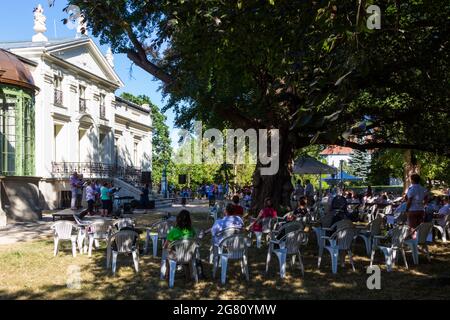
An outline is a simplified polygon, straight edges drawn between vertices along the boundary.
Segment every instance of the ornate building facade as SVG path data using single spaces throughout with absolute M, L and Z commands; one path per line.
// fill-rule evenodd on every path
M 2 76 L 0 96 L 1 108 L 0 115 L 1 145 L 1 175 L 5 177 L 36 177 L 39 203 L 31 205 L 34 209 L 54 209 L 62 206 L 69 190 L 68 179 L 73 170 L 83 174 L 84 178 L 101 179 L 116 179 L 133 184 L 140 181 L 142 175 L 151 172 L 152 160 L 152 123 L 150 105 L 139 106 L 115 96 L 115 92 L 124 85 L 114 69 L 112 53 L 108 52 L 105 57 L 94 42 L 88 36 L 59 40 L 48 40 L 43 33 L 42 21 L 43 15 L 42 9 L 35 12 L 35 28 L 36 34 L 31 42 L 18 42 L 0 43 L 0 70 L 6 66 L 4 55 L 11 59 L 15 59 L 21 63 L 19 70 L 8 71 L 8 74 L 15 73 L 20 74 L 29 79 L 25 85 L 8 84 Z M 26 220 L 30 218 L 37 218 L 40 214 L 23 217 L 16 213 L 14 218 Z

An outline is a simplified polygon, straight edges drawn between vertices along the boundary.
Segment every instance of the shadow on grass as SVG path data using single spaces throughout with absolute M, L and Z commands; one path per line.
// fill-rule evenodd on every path
M 106 269 L 106 251 L 103 246 L 88 259 L 85 255 L 74 259 L 87 259 L 85 264 L 81 264 L 81 286 L 79 290 L 69 289 L 64 285 L 46 285 L 19 291 L 0 290 L 0 298 L 5 299 L 151 299 L 212 299 L 216 300 L 237 299 L 405 299 L 447 299 L 450 293 L 450 274 L 448 268 L 450 257 L 450 247 L 440 242 L 430 247 L 433 257 L 430 264 L 422 255 L 418 266 L 413 265 L 411 255 L 406 253 L 410 270 L 404 268 L 401 259 L 392 273 L 386 272 L 382 255 L 377 251 L 376 262 L 381 266 L 381 290 L 368 290 L 366 283 L 368 276 L 366 269 L 369 264 L 362 241 L 356 241 L 354 248 L 355 272 L 353 272 L 347 258 L 344 269 L 339 265 L 338 274 L 332 275 L 329 253 L 324 253 L 320 270 L 317 267 L 317 248 L 315 236 L 311 232 L 309 244 L 302 251 L 305 273 L 303 277 L 298 267 L 293 268 L 288 264 L 286 279 L 280 279 L 277 257 L 272 256 L 269 273 L 265 275 L 265 266 L 267 246 L 258 249 L 253 245 L 249 250 L 249 262 L 250 280 L 248 284 L 241 273 L 239 262 L 235 261 L 230 262 L 225 286 L 220 284 L 220 272 L 212 279 L 212 267 L 208 262 L 210 237 L 206 237 L 201 244 L 201 254 L 206 280 L 200 280 L 198 284 L 186 282 L 184 272 L 177 272 L 174 289 L 169 289 L 167 281 L 159 279 L 161 249 L 159 244 L 158 257 L 140 255 L 139 271 L 136 275 L 133 268 L 131 256 L 119 255 L 117 263 L 117 275 L 113 276 L 111 270 Z M 200 230 L 208 227 L 204 214 L 193 214 L 193 224 Z M 70 249 L 68 245 L 60 250 L 60 256 L 70 261 Z M 148 224 L 152 217 L 143 217 L 139 224 Z M 44 244 L 51 250 L 53 243 L 49 241 Z M 143 246 L 144 234 L 139 245 Z

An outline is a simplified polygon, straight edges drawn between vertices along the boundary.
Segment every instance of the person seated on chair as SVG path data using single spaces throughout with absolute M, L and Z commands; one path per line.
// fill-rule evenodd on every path
M 196 234 L 195 230 L 192 227 L 190 212 L 184 209 L 179 212 L 176 219 L 176 223 L 175 227 L 171 229 L 167 235 L 167 239 L 165 242 L 163 247 L 167 250 L 169 248 L 170 244 L 176 241 L 186 239 L 191 239 L 195 238 Z M 186 277 L 186 281 L 190 279 L 190 273 L 187 265 L 183 265 Z M 169 250 L 167 258 L 175 258 L 175 252 Z M 166 278 L 168 278 L 169 267 L 166 270 Z M 196 262 L 199 263 L 199 268 L 203 269 L 201 265 L 201 260 Z M 167 260 L 167 266 L 169 263 Z
M 450 215 L 450 202 L 449 197 L 446 197 L 444 200 L 444 204 L 438 213 L 439 217 L 439 221 L 438 222 L 440 226 L 445 227 L 445 223 L 446 223 L 445 219 L 447 215 Z
M 262 232 L 262 226 L 263 228 L 261 221 L 262 219 L 271 217 L 272 218 L 277 218 L 277 212 L 273 207 L 272 200 L 269 198 L 265 198 L 264 203 L 265 207 L 260 211 L 257 217 L 254 222 L 253 222 L 246 228 L 249 230 L 253 232 Z
M 175 241 L 183 239 L 190 239 L 194 238 L 196 234 L 194 228 L 193 230 L 190 216 L 190 212 L 187 210 L 181 210 L 177 216 L 176 221 L 176 226 L 170 230 L 167 236 L 167 239 L 164 245 L 165 248 L 168 248 L 169 244 Z
M 213 240 L 214 245 L 218 245 L 222 241 L 223 237 L 217 237 L 218 233 L 219 233 L 226 229 L 230 228 L 243 229 L 244 223 L 241 217 L 234 214 L 234 205 L 230 203 L 225 207 L 224 218 L 216 220 L 211 229 L 209 229 L 204 232 L 205 234 L 211 232 Z
M 243 217 L 244 211 L 243 207 L 239 204 L 240 200 L 239 196 L 238 195 L 234 195 L 232 199 L 233 213 L 231 214 L 239 216 Z
M 297 203 L 297 207 L 294 211 L 293 213 L 296 217 L 297 218 L 302 218 L 307 216 L 308 215 L 308 211 L 307 206 L 306 199 L 305 197 L 301 197 L 298 201 Z

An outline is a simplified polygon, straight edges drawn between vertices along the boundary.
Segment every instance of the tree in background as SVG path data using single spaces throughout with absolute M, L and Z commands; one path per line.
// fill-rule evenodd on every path
M 250 185 L 255 166 L 248 163 L 248 157 L 246 157 L 246 163 L 236 165 L 221 163 L 202 163 L 198 164 L 194 163 L 188 164 L 175 160 L 174 162 L 173 169 L 169 176 L 169 183 L 179 189 L 188 185 L 180 185 L 178 182 L 178 176 L 185 174 L 189 176 L 189 187 L 195 189 L 204 184 L 219 183 L 225 183 L 228 181 L 231 187 L 238 186 Z M 193 147 L 198 143 L 198 139 L 192 135 L 190 137 L 190 143 L 183 143 L 174 151 L 178 159 L 189 154 L 190 153 L 192 158 L 197 150 Z M 205 138 L 202 142 L 202 148 L 206 147 L 207 140 Z
M 373 154 L 371 166 L 371 172 L 369 176 L 370 183 L 374 185 L 387 185 L 389 182 L 389 178 L 399 178 L 403 179 L 404 189 L 408 186 L 408 177 L 405 173 L 405 163 L 404 158 L 405 154 L 405 150 L 385 149 L 387 150 L 378 150 Z M 416 165 L 421 168 L 420 173 L 423 184 L 433 184 L 436 186 L 450 185 L 450 159 L 444 156 L 426 152 L 415 152 L 416 161 Z
M 354 150 L 350 157 L 348 169 L 350 174 L 363 179 L 363 182 L 366 182 L 370 174 L 371 166 L 371 156 L 368 151 Z
M 164 116 L 156 105 L 152 103 L 149 97 L 145 95 L 136 96 L 130 93 L 122 93 L 121 97 L 136 104 L 141 105 L 146 104 L 150 105 L 152 121 L 152 183 L 154 188 L 160 184 L 164 167 L 164 161 L 168 161 L 168 171 L 172 170 L 174 164 L 170 161 L 172 152 L 169 128 L 165 122 L 168 119 Z
M 370 1 L 338 0 L 319 1 L 201 0 L 116 0 L 69 0 L 69 4 L 77 5 L 85 16 L 93 35 L 100 37 L 102 43 L 110 43 L 115 53 L 124 53 L 137 65 L 162 82 L 162 92 L 169 96 L 167 108 L 175 110 L 177 125 L 190 129 L 193 120 L 201 120 L 210 127 L 223 127 L 266 129 L 276 128 L 280 130 L 280 169 L 276 175 L 263 177 L 258 169 L 262 166 L 259 162 L 253 177 L 255 206 L 261 206 L 265 197 L 272 197 L 275 205 L 288 201 L 291 189 L 292 162 L 295 150 L 313 144 L 334 144 L 362 150 L 382 148 L 414 149 L 450 155 L 449 109 L 450 44 L 448 40 L 450 8 L 447 0 L 422 1 L 410 0 L 406 1 L 390 0 L 380 1 L 382 16 L 382 30 L 370 30 L 365 26 L 369 16 L 365 10 Z

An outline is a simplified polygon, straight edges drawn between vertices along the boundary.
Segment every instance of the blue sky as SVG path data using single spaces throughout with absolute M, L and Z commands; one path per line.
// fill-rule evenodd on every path
M 2 0 L 0 11 L 0 42 L 9 41 L 30 41 L 35 32 L 33 29 L 34 22 L 33 9 L 40 3 L 44 10 L 44 14 L 47 18 L 47 32 L 44 34 L 50 39 L 75 37 L 76 30 L 71 30 L 60 21 L 67 16 L 62 10 L 66 5 L 66 0 L 56 0 L 54 6 L 50 8 L 47 0 Z M 147 95 L 151 98 L 152 102 L 160 107 L 164 105 L 161 94 L 158 90 L 161 82 L 153 80 L 153 77 L 138 67 L 132 64 L 130 60 L 124 54 L 116 54 L 114 57 L 115 69 L 126 86 L 115 93 L 119 94 L 125 91 L 136 95 L 143 94 Z M 177 137 L 173 128 L 174 114 L 169 110 L 166 114 L 168 119 L 167 124 L 171 128 L 172 136 Z M 93 38 L 103 53 L 107 53 L 108 45 L 101 46 L 97 39 Z M 132 66 L 132 72 L 129 71 Z

